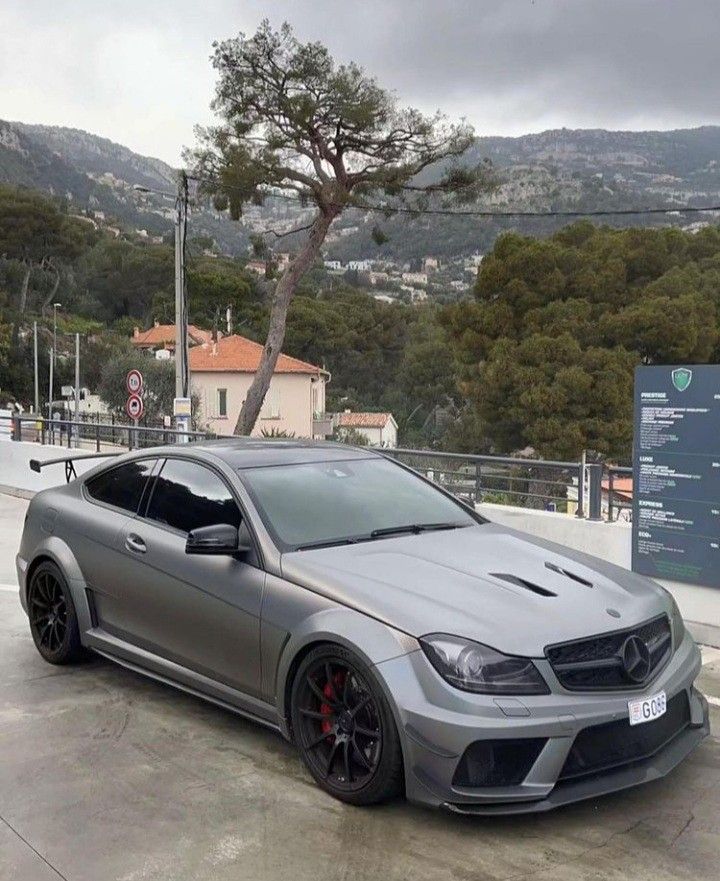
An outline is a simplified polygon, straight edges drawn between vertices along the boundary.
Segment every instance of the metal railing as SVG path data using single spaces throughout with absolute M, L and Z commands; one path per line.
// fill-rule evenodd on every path
M 383 452 L 419 471 L 452 493 L 474 504 L 489 502 L 568 513 L 573 513 L 580 518 L 585 516 L 586 498 L 588 503 L 588 519 L 602 520 L 602 464 L 585 464 L 584 460 L 573 462 L 452 453 L 400 448 L 393 448 Z
M 182 432 L 171 428 L 136 425 L 131 423 L 79 421 L 60 418 L 56 419 L 24 415 L 0 416 L 0 433 L 10 436 L 11 440 L 37 442 L 43 445 L 63 446 L 72 449 L 93 449 L 97 452 L 115 448 L 128 450 L 217 437 L 213 433 L 193 431 Z
M 606 466 L 607 480 L 607 495 L 608 499 L 607 518 L 609 522 L 614 522 L 619 519 L 623 511 L 632 511 L 632 502 L 624 500 L 617 492 L 616 485 L 616 478 L 621 477 L 633 477 L 633 469 L 630 467 L 612 466 Z
M 614 481 L 619 476 L 632 475 L 632 469 L 586 462 L 584 457 L 579 461 L 561 461 L 467 454 L 402 448 L 384 448 L 382 452 L 412 467 L 457 496 L 473 504 L 488 502 L 564 513 L 596 521 L 603 520 L 603 483 L 607 488 L 607 519 L 613 522 L 620 510 L 631 508 L 631 504 L 615 497 Z M 11 439 L 103 452 L 122 449 L 135 449 L 217 437 L 213 433 L 195 431 L 181 432 L 174 429 L 114 422 L 76 421 L 65 419 L 49 419 L 28 415 L 0 416 L 0 433 Z

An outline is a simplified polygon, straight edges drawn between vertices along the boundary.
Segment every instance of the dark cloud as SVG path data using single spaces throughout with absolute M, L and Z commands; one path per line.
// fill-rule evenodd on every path
M 102 4 L 89 0 L 64 3 L 61 17 L 56 0 L 5 0 L 0 9 L 3 55 L 0 61 L 0 116 L 85 127 L 144 151 L 176 162 L 181 144 L 192 141 L 192 123 L 207 120 L 213 80 L 208 60 L 211 40 L 254 28 L 264 15 L 276 24 L 289 19 L 302 39 L 323 40 L 340 60 L 357 60 L 407 102 L 428 111 L 439 108 L 453 116 L 466 116 L 482 134 L 517 134 L 549 127 L 665 128 L 720 123 L 720 81 L 716 75 L 720 28 L 719 0 L 429 0 L 243 0 L 152 0 L 126 0 L 121 4 Z

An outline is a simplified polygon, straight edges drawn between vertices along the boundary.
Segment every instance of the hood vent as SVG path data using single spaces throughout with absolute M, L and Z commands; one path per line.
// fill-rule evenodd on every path
M 556 573 L 564 576 L 582 585 L 590 588 L 594 587 L 593 583 L 582 577 L 555 564 L 550 562 L 546 562 L 544 567 Z
M 493 577 L 505 581 L 516 586 L 521 587 L 543 597 L 555 597 L 557 594 L 530 581 L 508 573 L 489 573 Z

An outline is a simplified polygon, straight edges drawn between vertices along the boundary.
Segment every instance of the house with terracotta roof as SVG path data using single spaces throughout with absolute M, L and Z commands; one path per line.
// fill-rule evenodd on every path
M 335 428 L 341 435 L 343 431 L 354 430 L 366 437 L 370 445 L 392 448 L 397 447 L 397 438 L 398 426 L 392 414 L 385 412 L 356 412 L 346 411 L 335 415 Z
M 137 349 L 153 352 L 164 349 L 174 352 L 175 342 L 175 324 L 162 324 L 155 322 L 153 326 L 147 330 L 142 331 L 136 326 L 130 343 Z M 191 347 L 212 342 L 212 332 L 200 329 L 193 325 L 188 325 L 188 342 Z
M 222 435 L 232 434 L 241 408 L 260 362 L 263 346 L 239 335 L 221 337 L 217 342 L 209 341 L 190 348 L 189 357 L 192 391 L 200 397 L 200 419 L 210 430 Z M 325 412 L 325 387 L 331 376 L 325 369 L 284 354 L 280 354 L 261 412 L 253 432 L 257 436 L 263 433 L 282 432 L 308 438 L 324 437 L 319 417 Z

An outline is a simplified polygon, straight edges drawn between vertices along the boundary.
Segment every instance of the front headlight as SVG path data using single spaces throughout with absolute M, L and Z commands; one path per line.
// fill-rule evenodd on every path
M 549 694 L 549 689 L 533 662 L 529 659 L 505 655 L 489 647 L 466 639 L 444 634 L 429 634 L 419 640 L 424 652 L 435 669 L 450 684 L 465 691 L 484 694 L 515 695 Z

